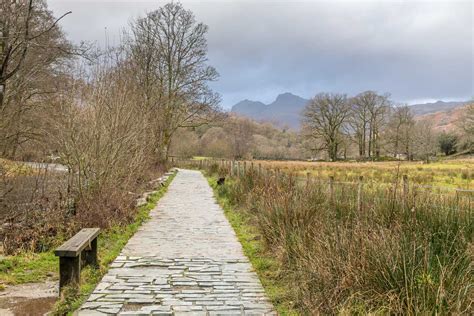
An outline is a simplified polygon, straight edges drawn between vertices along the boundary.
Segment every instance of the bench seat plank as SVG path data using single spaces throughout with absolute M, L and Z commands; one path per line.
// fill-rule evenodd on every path
M 75 257 L 79 255 L 85 248 L 90 246 L 91 242 L 99 235 L 100 229 L 98 228 L 85 228 L 78 232 L 78 233 L 55 250 L 55 255 L 62 257 Z

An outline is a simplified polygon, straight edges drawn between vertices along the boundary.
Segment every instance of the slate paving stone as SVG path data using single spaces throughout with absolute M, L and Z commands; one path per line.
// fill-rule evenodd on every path
M 199 171 L 180 170 L 155 209 L 150 212 L 151 217 L 128 242 L 122 252 L 110 266 L 109 271 L 77 313 L 78 316 L 97 315 L 241 315 L 277 315 L 267 298 L 257 276 L 248 260 L 245 256 L 233 230 L 225 217 L 222 209 L 216 202 L 207 181 Z

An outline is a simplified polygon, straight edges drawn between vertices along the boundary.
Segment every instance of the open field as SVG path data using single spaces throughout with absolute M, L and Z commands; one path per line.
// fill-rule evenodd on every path
M 354 182 L 358 181 L 359 176 L 363 176 L 365 182 L 392 183 L 403 175 L 408 175 L 410 182 L 418 184 L 455 188 L 470 189 L 474 189 L 474 158 L 470 159 L 450 160 L 435 162 L 427 164 L 419 162 L 396 161 L 380 162 L 316 162 L 294 161 L 253 161 L 254 165 L 262 164 L 262 167 L 274 169 L 279 169 L 284 172 L 293 173 L 304 176 L 309 172 L 314 179 L 327 180 L 332 175 L 336 181 L 341 181 Z

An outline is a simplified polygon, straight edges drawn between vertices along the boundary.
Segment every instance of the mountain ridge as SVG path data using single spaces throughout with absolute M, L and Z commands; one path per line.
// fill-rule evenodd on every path
M 278 95 L 273 102 L 266 104 L 260 101 L 256 101 L 247 99 L 241 101 L 232 106 L 231 112 L 240 115 L 245 116 L 258 121 L 267 121 L 281 127 L 288 127 L 296 130 L 300 128 L 301 113 L 309 100 L 289 92 L 285 92 Z M 440 112 L 448 112 L 466 105 L 469 101 L 440 101 L 415 104 L 409 105 L 415 116 L 425 116 Z
M 277 95 L 274 101 L 268 104 L 264 104 L 263 102 L 245 99 L 237 103 L 231 108 L 231 112 L 251 118 L 260 121 L 268 121 L 282 127 L 288 127 L 298 129 L 300 125 L 300 114 L 309 100 L 288 92 Z

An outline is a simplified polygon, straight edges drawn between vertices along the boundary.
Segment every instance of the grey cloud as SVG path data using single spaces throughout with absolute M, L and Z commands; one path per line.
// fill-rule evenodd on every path
M 229 106 L 245 98 L 271 102 L 278 93 L 289 91 L 307 98 L 321 91 L 336 91 L 352 94 L 368 89 L 392 93 L 394 99 L 401 101 L 428 99 L 466 99 L 473 96 L 473 5 L 471 1 L 300 1 L 293 2 L 274 1 L 182 1 L 184 5 L 195 13 L 198 20 L 210 26 L 208 37 L 210 63 L 217 68 L 221 76 L 218 82 L 213 83 L 214 89 L 223 95 L 224 105 Z M 74 14 L 63 22 L 63 27 L 75 41 L 82 39 L 104 42 L 104 26 L 112 42 L 119 42 L 120 29 L 126 27 L 130 18 L 154 9 L 165 1 L 105 1 L 49 0 L 49 5 L 58 15 L 61 11 L 72 10 Z

